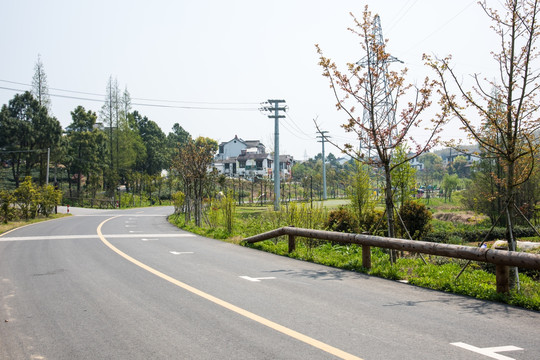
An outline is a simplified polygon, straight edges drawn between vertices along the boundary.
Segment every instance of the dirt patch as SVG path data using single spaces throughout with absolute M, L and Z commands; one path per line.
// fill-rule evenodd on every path
M 481 222 L 487 218 L 487 217 L 483 215 L 479 215 L 472 212 L 440 212 L 434 214 L 432 218 L 443 221 L 448 221 L 453 223 L 472 224 L 477 224 Z

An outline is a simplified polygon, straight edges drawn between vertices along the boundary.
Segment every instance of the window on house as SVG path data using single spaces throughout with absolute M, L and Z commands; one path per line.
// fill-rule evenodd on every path
M 258 170 L 262 170 L 263 168 L 263 161 L 261 160 L 256 160 L 256 169 Z
M 225 170 L 229 170 L 230 166 L 230 164 L 229 163 L 225 163 L 225 167 L 224 165 Z
M 223 145 L 219 145 L 219 153 L 222 154 L 224 153 L 224 146 Z
M 239 161 L 238 164 L 239 162 L 239 167 L 241 168 L 245 168 L 246 166 L 246 161 Z

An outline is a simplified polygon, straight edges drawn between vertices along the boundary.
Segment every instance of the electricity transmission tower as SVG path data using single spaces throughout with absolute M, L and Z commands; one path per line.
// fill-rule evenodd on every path
M 388 82 L 388 64 L 392 62 L 404 62 L 384 52 L 385 46 L 379 14 L 374 16 L 373 36 L 369 41 L 369 45 L 367 49 L 368 54 L 355 64 L 367 69 L 365 77 L 365 104 L 371 104 L 373 109 L 369 109 L 364 106 L 363 117 L 363 124 L 365 128 L 370 128 L 370 121 L 383 122 L 385 118 L 389 131 L 390 129 L 388 143 L 392 144 L 392 137 L 397 134 L 394 103 L 391 91 Z M 371 141 L 367 140 L 367 152 L 368 160 L 371 156 Z M 362 141 L 358 152 L 362 153 Z
M 267 116 L 271 118 L 275 119 L 275 134 L 274 157 L 274 169 L 273 173 L 274 179 L 274 193 L 275 197 L 274 202 L 274 210 L 279 212 L 280 208 L 280 173 L 279 150 L 279 118 L 284 118 L 286 115 L 280 115 L 279 112 L 288 110 L 286 106 L 280 106 L 281 103 L 285 103 L 285 100 L 267 100 L 266 104 L 269 104 L 273 106 L 263 106 L 260 110 L 273 112 L 273 114 Z
M 330 138 L 330 136 L 324 135 L 329 132 L 327 131 L 323 131 L 319 130 L 318 133 L 321 134 L 316 137 L 322 139 L 319 141 L 317 141 L 322 143 L 322 161 L 323 181 L 323 200 L 327 200 L 327 194 L 326 173 L 326 168 L 325 153 L 325 149 L 324 145 L 326 139 Z

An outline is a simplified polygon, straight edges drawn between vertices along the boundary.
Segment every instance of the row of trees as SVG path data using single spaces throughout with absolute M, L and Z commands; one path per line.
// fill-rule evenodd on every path
M 98 191 L 106 190 L 109 196 L 115 196 L 119 183 L 129 188 L 141 185 L 141 177 L 135 174 L 154 176 L 161 174 L 163 169 L 169 169 L 180 145 L 191 141 L 190 135 L 180 125 L 175 124 L 169 134 L 165 135 L 156 123 L 137 111 L 131 111 L 129 94 L 126 89 L 120 98 L 117 82 L 110 79 L 107 89 L 107 97 L 99 116 L 93 111 L 78 105 L 71 113 L 72 122 L 63 130 L 57 118 L 50 115 L 48 108 L 50 101 L 46 101 L 46 84 L 42 64 L 38 61 L 35 78 L 42 79 L 37 91 L 16 94 L 9 103 L 3 105 L 0 111 L 0 160 L 4 169 L 9 167 L 14 187 L 18 188 L 24 177 L 33 175 L 33 170 L 37 168 L 39 172 L 38 181 L 41 186 L 46 183 L 48 153 L 55 170 L 53 175 L 56 182 L 58 169 L 65 169 L 70 185 L 70 194 L 77 197 L 85 195 L 95 197 Z

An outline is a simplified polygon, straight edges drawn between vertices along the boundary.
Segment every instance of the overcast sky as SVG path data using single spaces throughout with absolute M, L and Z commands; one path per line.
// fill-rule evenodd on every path
M 280 121 L 280 154 L 290 154 L 300 160 L 321 153 L 321 144 L 317 142 L 313 119 L 317 117 L 320 124 L 336 142 L 343 143 L 352 138 L 339 127 L 346 121 L 345 114 L 335 110 L 335 101 L 319 66 L 314 44 L 319 44 L 326 54 L 340 65 L 363 58 L 357 38 L 346 29 L 353 25 L 349 11 L 360 17 L 366 3 L 372 12 L 380 15 L 384 37 L 388 39 L 388 51 L 405 63 L 392 65 L 394 69 L 409 68 L 408 82 L 420 83 L 426 75 L 432 75 L 422 62 L 422 54 L 426 53 L 442 57 L 452 53 L 457 72 L 466 78 L 473 73 L 481 73 L 489 78 L 495 77 L 497 68 L 489 52 L 498 49 L 497 38 L 489 27 L 490 22 L 476 1 L 464 0 L 294 1 L 221 0 L 171 1 L 71 1 L 5 0 L 0 3 L 2 18 L 0 22 L 0 87 L 27 90 L 31 83 L 37 56 L 41 55 L 50 88 L 53 114 L 65 128 L 71 121 L 70 113 L 78 104 L 99 113 L 110 76 L 117 79 L 121 89 L 127 88 L 133 99 L 133 108 L 157 123 L 166 134 L 177 122 L 192 135 L 210 137 L 220 142 L 232 139 L 235 135 L 246 140 L 261 140 L 269 149 L 273 149 L 274 122 L 258 110 L 260 103 L 269 99 L 285 99 L 288 107 L 288 117 Z M 16 91 L 0 89 L 0 104 L 7 104 Z M 445 138 L 460 137 L 454 123 L 444 131 Z M 330 147 L 326 149 L 339 157 L 339 151 Z M 85 98 L 73 99 L 54 95 Z M 415 137 L 421 139 L 423 135 L 420 131 Z

